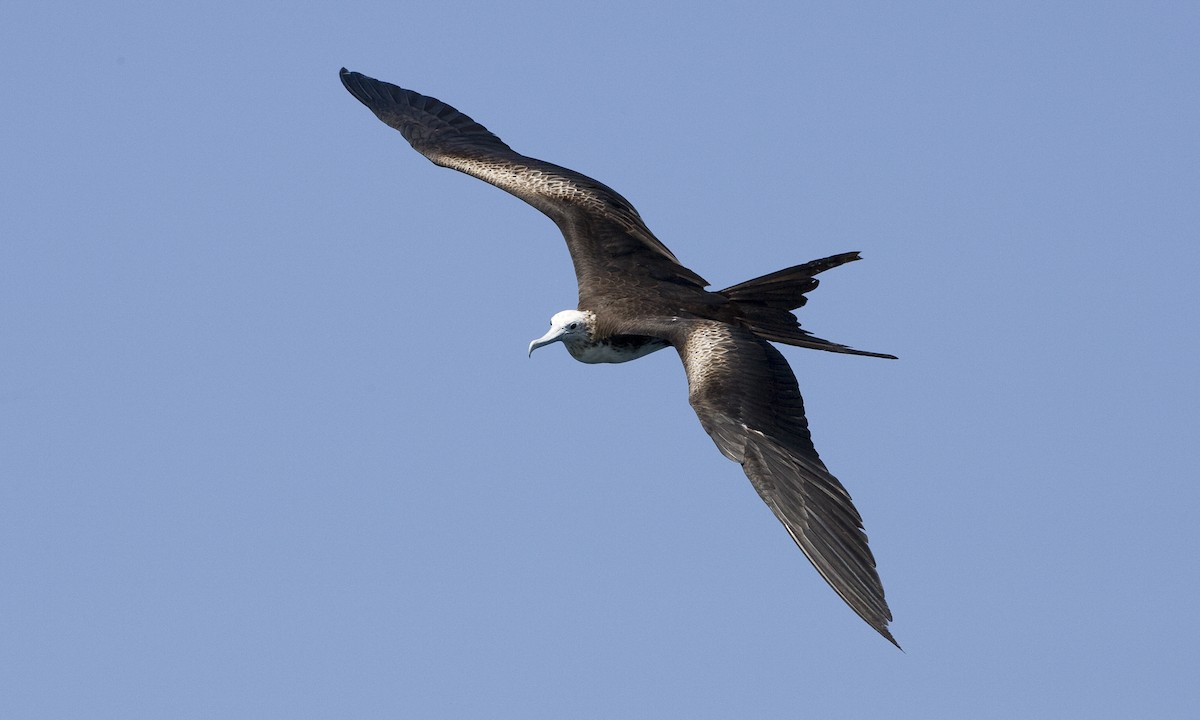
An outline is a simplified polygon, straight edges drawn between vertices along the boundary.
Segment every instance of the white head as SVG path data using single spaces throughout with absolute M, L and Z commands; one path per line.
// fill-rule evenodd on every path
M 589 339 L 589 334 L 594 317 L 594 313 L 576 310 L 565 310 L 555 314 L 551 319 L 551 326 L 549 331 L 543 336 L 530 343 L 529 350 L 530 355 L 537 348 L 557 341 L 561 341 L 568 345 L 576 341 Z

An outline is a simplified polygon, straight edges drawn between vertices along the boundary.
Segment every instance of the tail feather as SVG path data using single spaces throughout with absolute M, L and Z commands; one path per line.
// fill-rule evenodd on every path
M 737 302 L 751 303 L 784 310 L 792 310 L 803 306 L 807 302 L 806 294 L 817 287 L 819 283 L 815 275 L 838 266 L 861 259 L 858 251 L 835 255 L 788 268 L 740 283 L 720 291 L 724 295 Z
M 719 292 L 736 303 L 740 310 L 739 320 L 758 337 L 773 342 L 834 352 L 891 359 L 897 359 L 894 355 L 859 350 L 815 336 L 800 327 L 796 318 L 790 311 L 802 307 L 807 301 L 806 295 L 819 285 L 815 275 L 838 266 L 861 259 L 858 251 L 835 255 L 788 268 L 735 285 Z
M 756 323 L 752 321 L 746 321 L 747 327 L 757 336 L 763 339 L 794 346 L 816 349 L 832 352 L 889 359 L 899 359 L 894 355 L 860 350 L 815 336 L 794 324 L 791 328 Z

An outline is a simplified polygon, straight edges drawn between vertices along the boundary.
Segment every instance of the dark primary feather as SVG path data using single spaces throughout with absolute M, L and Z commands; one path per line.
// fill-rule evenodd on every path
M 596 303 L 595 299 L 616 288 L 626 295 L 642 293 L 652 297 L 655 284 L 669 281 L 701 292 L 708 282 L 679 263 L 673 254 L 648 230 L 633 205 L 611 188 L 580 173 L 517 153 L 480 124 L 443 102 L 343 68 L 339 76 L 347 89 L 385 123 L 400 131 L 413 148 L 436 164 L 472 175 L 515 195 L 550 217 L 562 231 L 573 260 L 579 285 L 581 307 Z
M 723 454 L 741 465 L 757 491 L 821 575 L 853 610 L 892 643 L 896 642 L 886 627 L 891 618 L 859 515 L 847 492 L 822 463 L 811 441 L 798 384 L 786 360 L 767 340 L 837 352 L 893 357 L 860 351 L 813 336 L 800 328 L 791 310 L 803 306 L 820 272 L 858 259 L 858 253 L 844 253 L 778 271 L 716 292 L 707 292 L 703 278 L 679 264 L 669 250 L 648 230 L 631 204 L 611 188 L 572 170 L 518 154 L 480 124 L 438 100 L 343 69 L 340 76 L 347 89 L 384 122 L 400 131 L 414 148 L 435 163 L 484 180 L 532 204 L 559 225 L 571 253 L 579 283 L 580 309 L 596 313 L 589 340 L 597 342 L 664 340 L 677 348 L 688 374 L 690 401 L 702 424 Z

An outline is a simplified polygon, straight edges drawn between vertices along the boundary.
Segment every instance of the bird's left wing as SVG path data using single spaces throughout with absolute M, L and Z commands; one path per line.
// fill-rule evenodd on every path
M 632 204 L 611 188 L 576 171 L 519 154 L 479 123 L 442 101 L 342 68 L 340 76 L 345 88 L 388 125 L 400 131 L 413 148 L 436 164 L 471 175 L 517 196 L 550 217 L 564 234 L 579 281 L 581 306 L 615 286 L 628 295 L 642 290 L 651 295 L 658 282 L 673 282 L 701 290 L 708 282 L 679 263 L 673 254 L 651 233 Z
M 689 399 L 703 426 L 725 456 L 741 465 L 754 487 L 824 579 L 858 615 L 892 643 L 896 642 L 887 627 L 892 618 L 860 518 L 848 492 L 823 464 L 812 443 L 796 378 L 779 350 L 737 326 L 705 321 L 680 322 L 674 343 L 684 363 L 689 383 Z

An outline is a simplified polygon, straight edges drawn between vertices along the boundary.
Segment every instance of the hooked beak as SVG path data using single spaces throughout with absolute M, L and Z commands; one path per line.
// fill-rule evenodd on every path
M 549 332 L 545 335 L 531 342 L 529 346 L 529 356 L 531 356 L 533 351 L 540 347 L 561 340 L 566 328 L 557 328 L 552 326 Z

